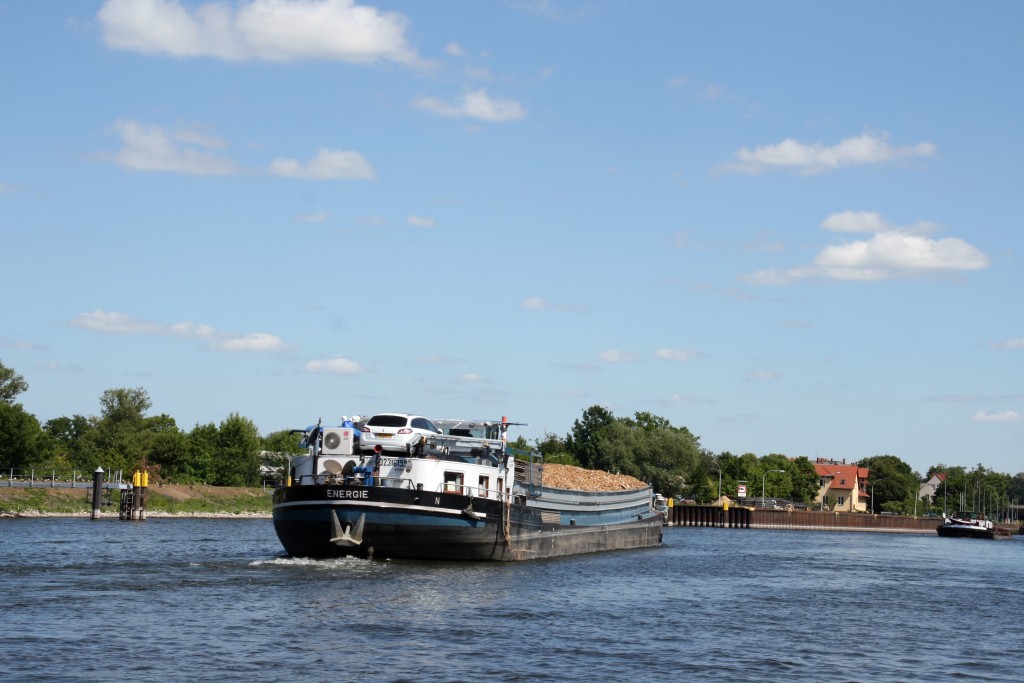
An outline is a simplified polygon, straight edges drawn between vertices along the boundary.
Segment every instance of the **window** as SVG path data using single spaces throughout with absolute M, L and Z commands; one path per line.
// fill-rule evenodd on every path
M 463 487 L 463 473 L 447 471 L 444 474 L 444 492 L 451 492 L 462 493 Z
M 480 476 L 478 484 L 479 484 L 477 495 L 484 497 L 488 497 L 489 481 L 489 476 Z
M 408 421 L 407 417 L 402 415 L 382 414 L 373 416 L 366 424 L 371 427 L 405 427 Z
M 840 495 L 837 499 L 837 505 L 839 506 L 843 506 L 845 502 L 845 497 Z
M 431 422 L 427 419 L 422 417 L 412 418 L 411 425 L 414 428 L 425 430 L 436 433 L 439 432 L 438 428 Z

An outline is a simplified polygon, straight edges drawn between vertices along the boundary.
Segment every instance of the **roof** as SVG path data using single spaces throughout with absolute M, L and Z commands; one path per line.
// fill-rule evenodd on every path
M 855 465 L 839 465 L 815 464 L 816 473 L 821 477 L 832 479 L 827 487 L 831 490 L 853 490 L 859 482 L 863 483 L 869 476 L 871 470 Z

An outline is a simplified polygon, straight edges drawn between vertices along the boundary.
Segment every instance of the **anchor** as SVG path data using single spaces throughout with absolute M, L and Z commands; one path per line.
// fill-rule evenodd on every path
M 330 542 L 340 546 L 356 546 L 361 544 L 365 519 L 365 513 L 360 515 L 354 525 L 350 524 L 347 529 L 343 529 L 340 521 L 336 513 L 332 511 L 331 515 L 332 527 L 332 537 Z

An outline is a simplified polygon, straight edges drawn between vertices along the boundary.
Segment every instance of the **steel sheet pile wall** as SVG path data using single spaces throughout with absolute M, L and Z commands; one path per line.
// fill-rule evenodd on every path
M 936 518 L 833 512 L 769 510 L 732 507 L 727 510 L 717 506 L 680 505 L 669 509 L 668 524 L 678 526 L 736 528 L 892 532 L 915 533 L 934 533 L 941 520 Z
M 701 506 L 686 505 L 669 508 L 668 523 L 671 525 L 740 528 L 750 528 L 751 510 L 740 507 L 733 507 L 726 510 L 721 507 L 713 506 Z

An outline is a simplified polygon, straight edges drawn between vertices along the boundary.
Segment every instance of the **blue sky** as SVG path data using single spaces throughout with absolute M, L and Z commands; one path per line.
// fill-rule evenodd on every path
M 525 437 L 567 433 L 585 408 L 599 403 L 621 417 L 648 410 L 694 432 L 710 450 L 846 459 L 893 453 L 922 472 L 935 463 L 1024 471 L 1024 285 L 1020 159 L 1024 153 L 1024 4 L 1008 2 L 421 2 L 140 0 L 0 2 L 0 237 L 6 294 L 0 307 L 0 360 L 30 382 L 22 404 L 42 421 L 63 415 L 96 415 L 104 389 L 141 386 L 184 430 L 240 412 L 266 433 L 355 414 L 405 410 L 434 417 L 509 418 L 529 423 Z

